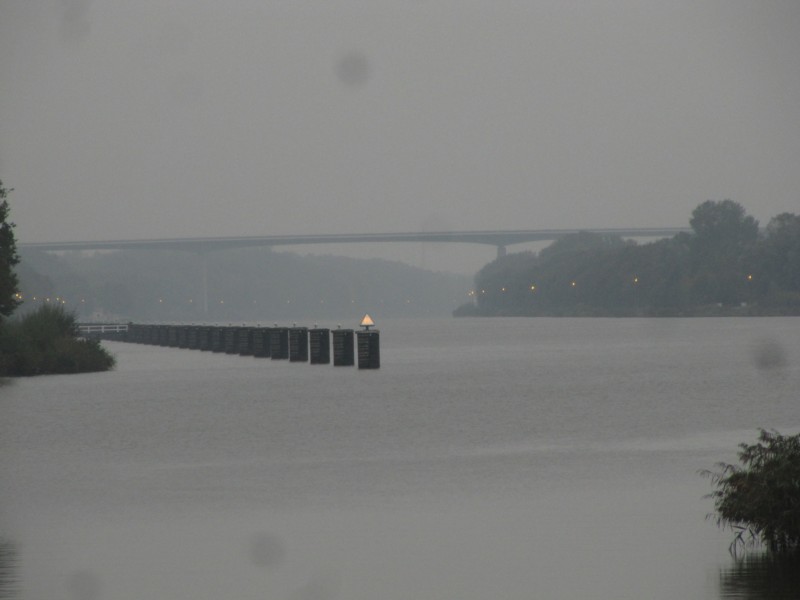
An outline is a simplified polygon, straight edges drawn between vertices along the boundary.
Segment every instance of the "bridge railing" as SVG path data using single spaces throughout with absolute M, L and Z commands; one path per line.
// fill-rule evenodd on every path
M 93 323 L 91 324 L 78 324 L 78 331 L 80 335 L 86 335 L 110 333 L 120 333 L 128 331 L 128 324 L 120 324 L 116 323 L 112 324 L 99 324 Z

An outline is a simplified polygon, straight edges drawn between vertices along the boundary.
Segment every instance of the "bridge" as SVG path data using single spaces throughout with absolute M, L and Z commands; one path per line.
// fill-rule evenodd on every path
M 567 235 L 583 232 L 629 238 L 670 237 L 690 229 L 673 227 L 669 228 L 615 228 L 516 230 L 384 233 L 348 234 L 320 234 L 182 238 L 158 239 L 19 243 L 17 247 L 21 249 L 37 249 L 45 251 L 124 250 L 179 250 L 193 252 L 204 256 L 210 252 L 238 248 L 322 244 L 335 244 L 411 242 L 461 243 L 491 245 L 496 247 L 498 257 L 506 255 L 508 245 L 554 240 Z M 203 260 L 202 305 L 204 314 L 208 314 L 208 278 L 206 261 Z
M 38 249 L 46 251 L 151 249 L 192 251 L 200 253 L 237 248 L 296 245 L 407 242 L 465 243 L 491 245 L 497 248 L 498 256 L 504 256 L 509 245 L 533 242 L 554 240 L 564 236 L 582 232 L 631 238 L 669 237 L 691 229 L 673 227 L 669 228 L 614 228 L 460 231 L 389 233 L 283 235 L 155 239 L 18 243 L 20 249 Z

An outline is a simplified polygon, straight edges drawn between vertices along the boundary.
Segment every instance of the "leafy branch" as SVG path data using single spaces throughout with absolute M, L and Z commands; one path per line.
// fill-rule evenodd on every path
M 699 474 L 708 478 L 717 489 L 705 496 L 714 500 L 715 513 L 707 515 L 721 528 L 728 528 L 735 533 L 730 549 L 734 555 L 749 548 L 764 544 L 770 551 L 783 553 L 800 549 L 800 434 L 789 436 L 782 435 L 776 431 L 761 429 L 756 444 L 739 444 L 738 458 L 741 464 L 717 463 L 715 470 L 701 470 Z

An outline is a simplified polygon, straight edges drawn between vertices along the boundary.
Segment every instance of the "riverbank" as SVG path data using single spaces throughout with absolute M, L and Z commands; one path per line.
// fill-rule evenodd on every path
M 452 317 L 561 317 L 632 318 L 692 318 L 715 317 L 791 317 L 800 316 L 800 307 L 762 307 L 755 305 L 733 306 L 710 305 L 685 308 L 618 309 L 612 310 L 600 307 L 586 306 L 569 306 L 558 309 L 541 310 L 524 312 L 505 309 L 492 310 L 487 307 L 479 307 L 470 303 L 459 306 L 452 313 Z

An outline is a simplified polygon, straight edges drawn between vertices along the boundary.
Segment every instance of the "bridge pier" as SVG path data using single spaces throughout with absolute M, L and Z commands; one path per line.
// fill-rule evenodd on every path
M 499 258 L 503 257 L 507 255 L 507 249 L 505 245 L 497 245 L 497 258 Z
M 197 253 L 201 260 L 202 272 L 202 310 L 204 318 L 208 316 L 208 252 L 202 251 Z

